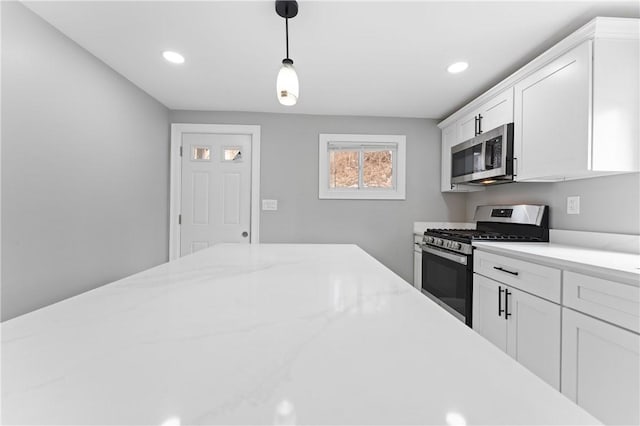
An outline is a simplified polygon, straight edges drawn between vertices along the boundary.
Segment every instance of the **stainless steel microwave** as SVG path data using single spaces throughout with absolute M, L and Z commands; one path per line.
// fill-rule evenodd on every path
M 506 183 L 513 181 L 513 123 L 509 123 L 483 133 L 471 139 L 451 147 L 451 183 L 484 184 Z

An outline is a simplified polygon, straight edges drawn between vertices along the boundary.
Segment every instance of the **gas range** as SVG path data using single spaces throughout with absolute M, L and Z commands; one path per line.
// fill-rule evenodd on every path
M 427 229 L 424 233 L 423 244 L 429 246 L 471 256 L 473 250 L 472 241 L 499 241 L 522 242 L 549 242 L 548 223 L 548 206 L 540 205 L 502 205 L 500 206 L 479 206 L 474 217 L 476 221 L 476 229 Z
M 428 229 L 424 234 L 422 248 L 422 274 L 421 283 L 422 293 L 441 306 L 447 311 L 471 327 L 472 322 L 473 274 L 473 241 L 549 242 L 548 207 L 543 205 L 501 205 L 499 206 L 478 206 L 474 217 L 477 229 Z

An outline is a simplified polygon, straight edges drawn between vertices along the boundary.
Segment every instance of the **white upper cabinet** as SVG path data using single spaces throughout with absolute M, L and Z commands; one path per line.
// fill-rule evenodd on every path
M 478 134 L 478 119 L 479 111 L 475 110 L 471 113 L 470 113 L 458 121 L 455 125 L 457 129 L 456 142 L 459 143 L 467 140 L 472 138 Z
M 513 88 L 509 88 L 489 100 L 476 109 L 459 120 L 456 124 L 458 131 L 458 143 L 463 142 L 477 135 L 493 129 L 502 125 L 513 122 L 514 113 L 513 96 Z
M 465 192 L 482 191 L 486 187 L 479 185 L 451 184 L 451 147 L 472 138 L 477 135 L 513 121 L 513 88 L 509 88 L 495 96 L 459 120 L 442 129 L 441 174 L 441 192 Z
M 513 122 L 514 112 L 513 88 L 505 90 L 484 104 L 479 116 L 479 121 L 480 133 L 488 131 L 505 124 Z
M 514 122 L 515 181 L 554 181 L 592 177 L 602 175 L 640 171 L 640 27 L 638 19 L 618 18 L 596 18 L 552 47 L 472 102 L 438 124 L 443 129 L 455 126 L 458 131 L 454 145 L 505 123 Z M 451 160 L 443 155 L 443 161 Z
M 542 179 L 555 180 L 567 175 L 574 175 L 587 168 L 587 143 L 589 139 L 590 93 L 590 59 L 592 51 L 592 41 L 585 42 L 528 77 L 515 86 L 516 107 L 514 129 L 516 168 L 517 180 Z
M 569 179 L 640 170 L 638 162 L 638 74 L 638 43 L 631 43 L 627 40 L 587 40 L 515 85 L 514 149 L 517 160 L 517 180 L 548 181 Z M 630 69 L 633 75 L 626 75 Z M 617 67 L 624 72 L 616 72 Z M 606 64 L 602 63 L 605 56 Z

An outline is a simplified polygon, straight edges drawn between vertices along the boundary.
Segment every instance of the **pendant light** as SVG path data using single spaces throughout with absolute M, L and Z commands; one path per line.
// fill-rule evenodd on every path
M 286 37 L 286 58 L 282 60 L 282 65 L 277 77 L 277 96 L 279 101 L 282 105 L 291 106 L 296 104 L 299 96 L 299 84 L 297 74 L 293 66 L 293 62 L 289 57 L 288 32 L 288 19 L 296 16 L 298 11 L 298 6 L 297 1 L 276 1 L 275 4 L 277 14 L 285 19 Z

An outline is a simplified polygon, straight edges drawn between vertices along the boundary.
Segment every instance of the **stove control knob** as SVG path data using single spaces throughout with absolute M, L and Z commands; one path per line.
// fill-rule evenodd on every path
M 444 242 L 442 239 L 436 239 L 435 242 L 437 245 L 442 246 Z
M 461 247 L 461 243 L 457 242 L 453 243 L 452 244 L 452 248 L 455 249 L 460 249 Z

